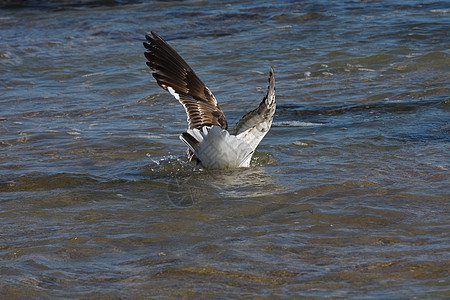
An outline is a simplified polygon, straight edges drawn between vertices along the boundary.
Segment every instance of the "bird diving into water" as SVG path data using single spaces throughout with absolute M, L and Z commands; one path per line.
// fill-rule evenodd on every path
M 149 60 L 145 63 L 154 71 L 152 75 L 160 86 L 176 98 L 184 107 L 187 113 L 188 129 L 180 135 L 180 139 L 188 146 L 189 159 L 197 163 L 200 168 L 213 169 L 248 167 L 254 152 L 260 142 L 270 129 L 276 108 L 275 93 L 275 81 L 273 68 L 270 68 L 268 89 L 267 93 L 258 107 L 244 115 L 237 123 L 233 129 L 228 132 L 228 123 L 214 95 L 199 78 L 191 68 L 173 48 L 155 33 L 151 31 L 151 35 L 146 35 L 147 42 L 143 42 L 146 49 L 145 56 Z

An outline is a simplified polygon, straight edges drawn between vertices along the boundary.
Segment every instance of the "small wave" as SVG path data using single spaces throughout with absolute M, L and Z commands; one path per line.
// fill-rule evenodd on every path
M 76 136 L 81 135 L 81 133 L 77 131 L 70 131 L 72 132 L 67 132 L 67 134 Z
M 297 141 L 293 142 L 294 145 L 299 146 L 308 146 L 308 144 L 304 142 L 300 141 Z
M 366 68 L 358 68 L 359 71 L 376 72 L 375 71 L 374 69 Z
M 101 76 L 105 75 L 105 72 L 98 72 L 94 73 L 91 73 L 83 75 L 82 74 L 82 78 L 86 78 L 96 76 Z
M 305 122 L 297 121 L 281 121 L 279 122 L 275 122 L 274 121 L 273 126 L 278 127 L 308 127 L 321 126 L 324 124 L 320 123 Z
M 450 9 L 433 9 L 429 11 L 432 13 L 441 14 L 448 14 L 450 11 Z
M 284 30 L 285 29 L 289 29 L 293 27 L 290 25 L 286 25 L 284 26 L 279 26 L 275 28 L 277 29 Z

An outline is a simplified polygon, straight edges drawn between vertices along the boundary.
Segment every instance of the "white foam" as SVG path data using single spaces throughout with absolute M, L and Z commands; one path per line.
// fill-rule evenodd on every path
M 434 9 L 430 10 L 431 13 L 446 14 L 450 12 L 450 9 Z
M 276 27 L 276 29 L 285 30 L 283 29 L 288 29 L 292 28 L 292 25 L 286 25 L 284 26 L 280 26 Z
M 94 76 L 102 76 L 106 74 L 103 72 L 98 72 L 96 73 L 91 73 L 83 75 L 82 74 L 82 78 L 86 78 Z
M 308 144 L 301 141 L 296 141 L 292 143 L 295 145 L 300 146 L 308 146 Z
M 359 71 L 362 71 L 375 72 L 375 70 L 367 68 L 358 68 Z
M 297 121 L 282 121 L 280 122 L 275 122 L 271 125 L 273 126 L 280 127 L 308 127 L 321 126 L 324 124 L 320 123 L 305 122 Z
M 67 134 L 76 136 L 81 135 L 81 133 L 77 131 L 73 131 L 71 132 L 67 132 Z

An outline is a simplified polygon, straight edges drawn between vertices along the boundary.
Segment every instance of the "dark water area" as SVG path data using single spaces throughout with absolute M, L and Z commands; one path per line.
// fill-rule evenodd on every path
M 450 297 L 449 155 L 450 105 L 449 54 L 450 5 L 445 1 L 410 1 L 394 3 L 387 1 L 276 1 L 0 1 L 0 295 L 5 298 L 302 298 L 396 298 L 443 299 Z M 142 42 L 151 29 L 167 40 L 185 59 L 216 96 L 230 124 L 258 105 L 265 93 L 270 65 L 275 69 L 278 106 L 272 129 L 260 144 L 248 170 L 198 171 L 188 161 L 178 135 L 187 128 L 185 112 L 179 103 L 157 85 L 145 63 Z

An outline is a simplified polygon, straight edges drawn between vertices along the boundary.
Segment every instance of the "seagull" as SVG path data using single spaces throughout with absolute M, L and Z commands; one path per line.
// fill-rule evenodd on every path
M 146 35 L 146 42 L 144 42 L 146 63 L 153 72 L 152 74 L 158 84 L 178 100 L 184 107 L 187 113 L 188 129 L 179 136 L 181 141 L 187 145 L 189 160 L 197 163 L 198 167 L 202 169 L 216 169 L 249 167 L 251 159 L 258 145 L 270 129 L 276 108 L 274 69 L 270 68 L 267 93 L 257 108 L 244 115 L 230 131 L 228 131 L 228 124 L 224 114 L 212 92 L 199 78 L 191 68 L 175 50 L 159 36 L 154 31 L 150 35 Z

